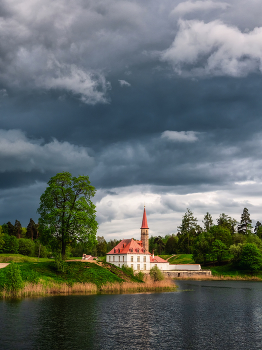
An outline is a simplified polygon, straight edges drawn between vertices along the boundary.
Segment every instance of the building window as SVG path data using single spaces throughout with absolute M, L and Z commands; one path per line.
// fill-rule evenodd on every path
M 124 261 L 124 255 L 123 257 L 123 263 Z
M 119 257 L 119 262 L 120 260 L 120 255 Z
M 146 264 L 144 264 L 144 270 L 146 270 Z
M 111 260 L 111 256 L 109 256 L 109 263 Z
M 119 266 L 120 268 L 120 263 Z
M 113 256 L 113 263 L 115 260 L 115 256 Z
M 144 262 L 146 262 L 146 256 L 144 256 L 143 259 Z
M 137 269 L 139 272 L 140 268 L 140 264 L 137 264 Z
M 140 256 L 137 256 L 137 262 L 140 262 Z
M 133 256 L 131 256 L 131 262 L 133 262 Z

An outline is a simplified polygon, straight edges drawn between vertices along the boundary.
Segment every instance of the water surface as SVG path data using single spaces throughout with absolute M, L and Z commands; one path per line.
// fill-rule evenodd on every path
M 0 349 L 6 350 L 27 349 L 51 350 L 98 349 L 169 349 L 198 350 L 202 349 L 243 350 L 262 349 L 262 282 L 222 281 L 178 281 L 179 291 L 167 293 L 75 296 L 59 296 L 30 299 L 25 299 L 18 301 L 0 301 Z

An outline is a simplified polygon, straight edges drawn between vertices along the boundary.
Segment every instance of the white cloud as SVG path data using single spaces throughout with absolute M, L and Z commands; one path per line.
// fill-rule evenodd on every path
M 0 172 L 13 171 L 19 170 L 28 172 L 33 171 L 39 171 L 43 172 L 48 171 L 66 171 L 69 169 L 76 171 L 82 172 L 90 170 L 93 166 L 94 161 L 92 157 L 89 156 L 86 148 L 74 145 L 67 142 L 60 142 L 55 139 L 48 143 L 44 143 L 43 140 L 34 140 L 27 138 L 25 134 L 20 130 L 6 130 L 0 129 L 0 161 L 1 163 Z
M 131 84 L 124 80 L 118 80 L 120 84 L 121 87 L 126 86 L 131 86 Z
M 161 59 L 170 63 L 178 74 L 190 74 L 199 76 L 204 75 L 227 75 L 237 77 L 244 76 L 259 69 L 262 73 L 262 27 L 258 27 L 248 33 L 242 33 L 238 28 L 224 24 L 220 21 L 214 21 L 207 23 L 196 20 L 189 21 L 179 20 L 179 30 L 171 46 L 161 54 Z
M 224 10 L 228 8 L 230 5 L 224 2 L 215 2 L 207 0 L 208 1 L 194 1 L 196 2 L 191 1 L 187 1 L 179 3 L 173 10 L 170 15 L 185 15 L 183 14 L 199 11 L 207 11 L 216 9 L 220 9 Z
M 179 131 L 181 132 L 176 131 L 172 131 L 166 130 L 161 134 L 161 138 L 166 139 L 170 141 L 177 142 L 194 142 L 198 140 L 197 134 L 199 134 L 199 133 L 192 131 Z
M 63 89 L 71 92 L 76 95 L 80 96 L 80 100 L 85 103 L 89 104 L 104 103 L 108 101 L 105 95 L 110 86 L 103 75 L 96 72 L 92 73 L 84 70 L 80 68 L 73 64 L 61 64 L 56 61 L 51 61 L 49 64 L 49 73 L 48 70 L 45 74 L 45 77 L 41 77 L 37 80 L 37 84 L 46 88 L 51 89 Z

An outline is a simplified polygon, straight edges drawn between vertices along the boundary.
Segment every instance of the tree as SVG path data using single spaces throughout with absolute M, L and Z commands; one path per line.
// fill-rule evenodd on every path
M 40 205 L 37 211 L 40 215 L 39 224 L 39 228 L 41 233 L 40 237 L 43 242 L 50 243 L 53 249 L 61 253 L 64 260 L 67 246 L 80 242 L 85 242 L 92 246 L 96 244 L 96 233 L 98 226 L 96 219 L 96 213 L 95 206 L 90 199 L 95 195 L 95 189 L 90 183 L 88 176 L 82 176 L 74 177 L 68 172 L 63 172 L 57 174 L 49 180 L 47 188 L 40 198 Z
M 185 250 L 189 253 L 191 252 L 191 245 L 194 238 L 201 232 L 201 228 L 200 227 L 197 223 L 198 220 L 193 215 L 192 211 L 188 208 L 187 211 L 184 215 L 182 219 L 182 223 L 178 228 L 179 233 L 178 233 L 180 248 L 182 251 Z
M 204 220 L 202 221 L 204 224 L 204 229 L 207 233 L 213 225 L 213 220 L 211 215 L 208 211 L 204 217 Z
M 15 233 L 17 238 L 21 238 L 22 229 L 22 225 L 21 225 L 20 221 L 16 220 L 15 223 L 14 227 Z
M 103 236 L 102 237 L 98 236 L 97 237 L 97 247 L 96 245 L 97 252 L 97 256 L 102 257 L 100 256 L 105 256 L 107 252 L 107 244 Z
M 257 222 L 254 229 L 255 234 L 261 239 L 262 237 L 262 225 L 258 220 Z
M 8 223 L 7 221 L 8 233 L 11 237 L 12 236 L 16 236 L 15 228 L 13 224 L 9 221 Z
M 174 235 L 173 235 L 169 237 L 165 246 L 165 252 L 168 254 L 174 254 L 178 253 L 178 237 Z
M 38 223 L 37 225 L 31 217 L 30 220 L 30 221 L 27 227 L 26 236 L 28 238 L 32 240 L 33 240 L 37 239 L 39 235 L 38 228 Z
M 238 232 L 242 234 L 250 234 L 252 229 L 251 223 L 252 225 L 252 220 L 250 219 L 250 215 L 247 208 L 244 208 L 241 216 L 241 220 L 239 225 L 238 226 Z
M 255 244 L 251 243 L 248 243 L 243 246 L 239 262 L 239 266 L 244 269 L 251 270 L 255 271 L 261 269 L 262 265 L 262 257 L 261 253 Z
M 157 248 L 158 254 L 162 254 L 163 250 L 165 249 L 165 245 L 161 236 L 158 236 L 154 238 L 154 242 L 157 246 Z
M 223 259 L 224 254 L 226 253 L 228 249 L 227 248 L 225 244 L 220 240 L 215 240 L 212 245 L 212 253 L 215 255 L 218 262 L 220 264 Z
M 234 219 L 230 217 L 224 213 L 222 213 L 217 220 L 217 225 L 229 229 L 232 235 L 235 233 L 235 227 L 237 223 L 238 222 Z

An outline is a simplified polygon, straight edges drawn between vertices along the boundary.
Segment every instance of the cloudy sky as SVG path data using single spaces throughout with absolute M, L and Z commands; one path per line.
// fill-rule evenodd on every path
M 146 205 L 150 230 L 154 235 L 175 233 L 186 208 L 190 208 L 201 222 L 205 213 L 209 211 L 215 220 L 222 211 L 238 220 L 244 207 L 248 208 L 254 221 L 262 219 L 262 16 L 261 1 L 255 0 L 205 1 L 143 0 L 1 0 L 0 8 L 0 223 L 19 219 L 25 227 L 31 216 L 36 222 L 39 199 L 50 177 L 61 171 L 70 171 L 73 175 L 86 174 L 97 189 L 95 200 L 99 225 L 98 235 L 109 238 L 139 237 L 144 203 Z

